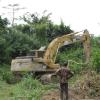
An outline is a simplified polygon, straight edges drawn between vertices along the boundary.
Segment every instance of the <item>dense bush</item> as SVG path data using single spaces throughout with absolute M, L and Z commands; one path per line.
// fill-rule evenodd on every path
M 94 37 L 91 42 L 92 45 L 91 50 L 91 57 L 92 69 L 97 70 L 95 71 L 100 72 L 100 37 Z
M 98 72 L 100 72 L 100 48 L 96 49 L 98 48 L 96 48 L 93 53 L 93 63 L 92 61 L 93 65 L 93 68 Z
M 76 44 L 75 44 L 68 46 L 67 46 L 63 48 L 62 47 L 58 54 L 57 58 L 57 62 L 60 62 L 58 63 L 63 64 L 63 62 L 69 61 L 69 66 L 71 69 L 72 70 L 76 73 L 77 73 L 81 72 L 84 67 L 85 67 L 84 62 L 84 58 L 83 49 L 80 43 Z

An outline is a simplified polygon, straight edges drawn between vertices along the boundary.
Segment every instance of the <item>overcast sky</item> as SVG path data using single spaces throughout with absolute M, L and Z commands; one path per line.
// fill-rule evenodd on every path
M 100 35 L 100 0 L 0 0 L 0 14 L 5 13 L 8 18 L 11 18 L 11 14 L 7 14 L 7 12 L 10 12 L 10 10 L 4 9 L 1 7 L 6 6 L 9 4 L 13 4 L 16 3 L 20 4 L 20 7 L 25 7 L 28 9 L 21 10 L 16 13 L 16 16 L 20 16 L 24 13 L 28 11 L 29 12 L 33 12 L 31 13 L 37 12 L 41 14 L 45 9 L 46 11 L 47 9 L 48 13 L 52 13 L 51 18 L 54 23 L 59 24 L 62 18 L 63 22 L 67 25 L 70 25 L 73 30 L 76 31 L 80 31 L 86 29 L 88 29 L 90 33 L 96 35 Z

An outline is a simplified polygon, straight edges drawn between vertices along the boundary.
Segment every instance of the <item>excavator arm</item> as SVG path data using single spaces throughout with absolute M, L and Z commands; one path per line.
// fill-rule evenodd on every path
M 82 42 L 83 44 L 84 50 L 86 61 L 86 63 L 88 63 L 90 58 L 90 36 L 88 31 L 86 30 L 85 29 L 82 36 L 79 36 L 81 37 L 77 40 L 76 36 L 77 37 L 76 35 L 79 33 L 81 32 L 79 32 L 73 33 L 65 35 L 64 35 L 61 37 L 59 37 L 53 40 L 49 45 L 44 55 L 44 63 L 48 66 L 50 67 L 48 68 L 55 68 L 53 69 L 58 68 L 61 66 L 59 64 L 55 64 L 55 61 L 58 50 L 60 47 L 64 46 L 65 42 L 66 43 L 68 44 L 66 45 L 74 43 L 78 41 Z

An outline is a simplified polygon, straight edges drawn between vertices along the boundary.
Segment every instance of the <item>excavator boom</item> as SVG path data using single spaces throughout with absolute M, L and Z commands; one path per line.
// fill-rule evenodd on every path
M 90 45 L 90 35 L 88 31 L 86 30 L 84 30 L 83 35 L 78 38 L 78 40 L 77 39 L 78 36 L 75 36 L 79 33 L 81 32 L 79 32 L 73 33 L 65 35 L 64 35 L 61 37 L 59 37 L 53 40 L 49 45 L 44 55 L 44 63 L 50 67 L 51 68 L 58 68 L 59 66 L 59 64 L 55 64 L 56 55 L 58 51 L 58 49 L 64 45 L 66 43 L 68 44 L 66 45 L 71 44 L 76 42 L 79 41 L 83 43 L 85 56 L 86 60 L 86 63 L 88 63 L 90 58 L 90 50 L 91 52 Z

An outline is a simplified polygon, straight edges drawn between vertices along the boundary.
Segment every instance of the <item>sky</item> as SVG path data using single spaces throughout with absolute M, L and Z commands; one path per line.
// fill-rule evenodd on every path
M 18 16 L 22 16 L 25 12 L 29 12 L 34 13 L 36 12 L 40 14 L 41 15 L 44 10 L 47 10 L 47 13 L 52 13 L 51 18 L 52 21 L 56 24 L 60 24 L 60 23 L 62 19 L 65 24 L 66 25 L 70 25 L 71 29 L 73 29 L 75 32 L 80 31 L 86 29 L 91 33 L 89 34 L 94 34 L 96 36 L 100 36 L 100 0 L 0 0 L 0 14 L 1 16 L 4 12 L 6 14 L 2 16 L 7 16 L 10 20 L 11 16 L 11 13 L 6 13 L 8 12 L 12 12 L 10 11 L 12 10 L 8 9 L 1 8 L 8 5 L 9 4 L 13 4 L 17 3 L 21 6 L 19 7 L 24 7 L 27 9 L 20 10 L 17 12 L 15 14 L 16 18 Z

